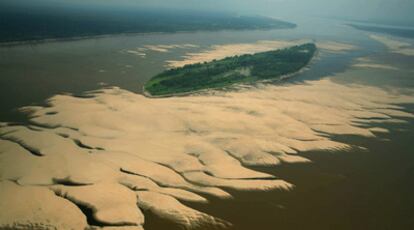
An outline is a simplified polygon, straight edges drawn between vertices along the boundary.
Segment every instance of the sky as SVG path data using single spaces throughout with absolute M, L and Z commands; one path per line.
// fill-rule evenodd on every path
M 414 0 L 0 0 L 4 2 L 11 2 L 31 7 L 57 4 L 78 5 L 93 7 L 142 7 L 154 7 L 205 10 L 211 10 L 230 11 L 241 14 L 257 14 L 289 19 L 289 17 L 302 15 L 309 16 L 332 17 L 343 19 L 364 20 L 371 20 L 379 22 L 385 22 L 410 25 L 414 25 Z

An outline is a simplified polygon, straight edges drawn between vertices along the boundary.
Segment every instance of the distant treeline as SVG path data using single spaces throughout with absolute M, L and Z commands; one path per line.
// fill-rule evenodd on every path
M 64 9 L 60 8 L 44 10 L 23 8 L 0 7 L 0 42 L 28 41 L 32 40 L 55 39 L 125 33 L 175 32 L 182 31 L 238 29 L 259 29 L 292 28 L 297 25 L 290 23 L 265 17 L 253 16 L 236 16 L 231 14 L 187 11 L 147 9 L 94 9 L 90 8 L 82 9 Z
M 146 83 L 144 87 L 146 92 L 154 96 L 169 95 L 180 93 L 192 92 L 198 90 L 210 88 L 224 87 L 236 83 L 248 83 L 268 79 L 274 79 L 289 74 L 297 72 L 308 64 L 314 55 L 317 47 L 311 43 L 302 45 L 273 51 L 230 57 L 220 60 L 216 60 L 209 62 L 186 65 L 182 67 L 168 70 L 155 76 Z
M 363 25 L 351 24 L 347 24 L 350 26 L 357 29 L 367 31 L 373 32 L 386 34 L 403 37 L 410 38 L 414 38 L 414 29 L 407 28 L 393 27 L 391 26 L 387 27 L 381 26 Z

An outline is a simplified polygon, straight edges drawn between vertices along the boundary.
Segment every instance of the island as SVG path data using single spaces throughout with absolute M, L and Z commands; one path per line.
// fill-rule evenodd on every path
M 279 79 L 284 76 L 298 72 L 303 68 L 308 65 L 317 50 L 316 45 L 312 43 L 299 45 L 283 49 L 264 52 L 253 54 L 247 54 L 238 56 L 228 57 L 221 60 L 215 60 L 208 62 L 186 65 L 182 67 L 169 69 L 151 78 L 144 86 L 144 91 L 147 96 L 168 96 L 187 93 L 207 89 L 227 87 L 236 83 L 253 83 L 259 81 L 273 79 Z
M 351 27 L 360 30 L 372 32 L 386 34 L 394 36 L 396 36 L 408 38 L 414 38 L 414 29 L 407 27 L 389 26 L 379 25 L 377 26 L 373 25 L 353 24 L 346 24 Z

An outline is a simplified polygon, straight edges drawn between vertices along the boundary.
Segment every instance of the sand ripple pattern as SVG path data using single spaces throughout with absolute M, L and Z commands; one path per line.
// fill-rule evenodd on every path
M 388 132 L 374 125 L 380 122 L 404 122 L 404 118 L 413 118 L 413 114 L 404 111 L 400 104 L 414 102 L 414 97 L 389 90 L 359 85 L 346 85 L 335 83 L 330 78 L 293 85 L 247 87 L 235 92 L 213 92 L 184 97 L 153 99 L 117 88 L 110 88 L 92 92 L 83 98 L 66 95 L 57 95 L 51 98 L 47 107 L 27 107 L 22 110 L 32 114 L 32 125 L 16 125 L 4 123 L 0 125 L 0 214 L 0 228 L 79 229 L 99 226 L 104 228 L 143 229 L 145 219 L 142 210 L 149 211 L 165 219 L 178 223 L 187 229 L 202 228 L 226 228 L 230 223 L 186 206 L 179 201 L 207 203 L 206 194 L 226 199 L 232 198 L 227 189 L 244 190 L 291 190 L 294 185 L 276 176 L 252 170 L 248 166 L 264 165 L 273 167 L 285 163 L 310 163 L 301 153 L 311 150 L 323 150 L 332 151 L 351 148 L 347 143 L 340 143 L 330 139 L 331 135 L 351 134 L 375 138 L 375 132 Z

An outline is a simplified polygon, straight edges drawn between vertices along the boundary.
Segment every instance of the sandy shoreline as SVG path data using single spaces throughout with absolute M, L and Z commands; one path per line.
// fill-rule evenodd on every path
M 376 138 L 375 132 L 386 132 L 377 123 L 402 122 L 404 118 L 414 118 L 413 113 L 404 112 L 400 104 L 414 102 L 413 95 L 397 95 L 379 88 L 359 84 L 344 85 L 336 83 L 329 78 L 300 84 L 270 85 L 237 92 L 224 92 L 219 95 L 176 97 L 153 99 L 118 88 L 111 88 L 89 92 L 88 97 L 81 98 L 68 95 L 56 95 L 48 100 L 48 107 L 32 106 L 24 109 L 31 114 L 31 126 L 0 124 L 0 210 L 7 210 L 8 215 L 0 216 L 0 227 L 33 225 L 80 229 L 90 226 L 85 215 L 77 206 L 84 206 L 92 210 L 92 218 L 103 226 L 127 226 L 142 230 L 145 219 L 141 210 L 148 210 L 158 216 L 190 229 L 199 226 L 211 226 L 219 228 L 232 225 L 226 221 L 191 208 L 180 202 L 206 203 L 203 193 L 222 199 L 228 199 L 232 197 L 226 190 L 254 191 L 289 190 L 294 189 L 294 184 L 274 175 L 253 170 L 247 166 L 263 166 L 276 167 L 281 164 L 311 163 L 303 153 L 314 150 L 336 151 L 350 149 L 348 144 L 330 139 L 330 135 L 355 135 L 370 138 Z M 69 210 L 67 216 L 54 215 L 61 209 Z M 52 206 L 38 200 L 47 200 Z
M 204 89 L 188 92 L 178 93 L 163 95 L 152 95 L 146 90 L 145 89 L 145 83 L 142 89 L 142 94 L 147 97 L 150 98 L 161 98 L 176 97 L 180 97 L 199 94 L 207 94 L 210 92 L 219 90 L 234 89 L 236 90 L 242 86 L 254 86 L 254 85 L 267 83 L 274 82 L 279 82 L 289 78 L 293 77 L 306 71 L 313 63 L 319 56 L 319 49 L 317 49 L 315 53 L 311 59 L 306 66 L 303 67 L 299 70 L 293 73 L 288 74 L 280 76 L 274 79 L 269 79 L 256 81 L 254 82 L 236 83 L 226 87 L 220 87 Z

